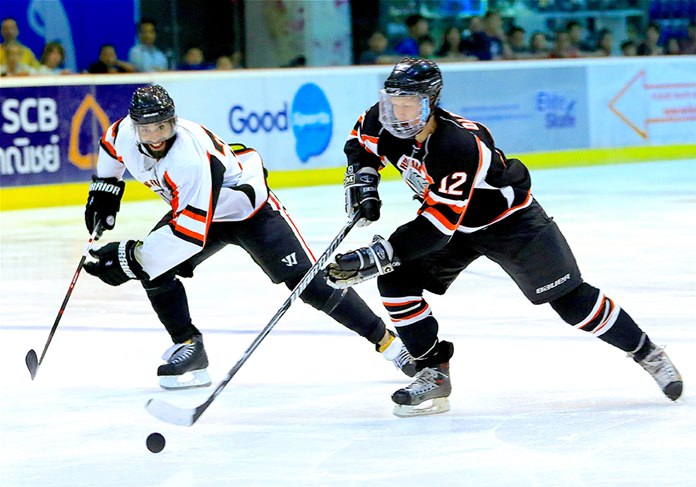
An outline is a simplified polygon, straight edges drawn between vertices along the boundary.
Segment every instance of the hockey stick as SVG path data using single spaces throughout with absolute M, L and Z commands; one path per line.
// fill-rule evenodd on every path
M 324 252 L 296 286 L 277 312 L 250 345 L 236 364 L 229 371 L 226 376 L 218 385 L 206 401 L 194 408 L 181 408 L 157 399 L 149 399 L 145 406 L 148 412 L 155 417 L 167 423 L 184 426 L 192 426 L 200 417 L 227 385 L 281 318 L 312 280 L 326 264 L 328 260 L 356 223 L 359 218 L 355 217 L 343 227 Z
M 39 367 L 42 363 L 48 348 L 56 331 L 72 293 L 79 275 L 83 267 L 90 250 L 93 244 L 98 238 L 97 236 L 101 230 L 101 226 L 97 223 L 83 251 L 83 253 L 72 279 L 66 295 L 59 310 L 41 355 L 40 359 L 37 359 L 37 355 L 34 349 L 29 350 L 25 358 L 25 362 L 33 381 L 35 377 Z

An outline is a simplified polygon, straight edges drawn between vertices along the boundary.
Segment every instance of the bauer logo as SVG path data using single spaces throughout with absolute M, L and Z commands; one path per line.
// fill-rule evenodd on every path
M 295 95 L 292 104 L 292 128 L 296 141 L 296 152 L 301 162 L 307 162 L 310 157 L 322 154 L 327 148 L 331 139 L 333 128 L 333 117 L 330 104 L 324 92 L 316 84 L 308 83 L 301 86 Z

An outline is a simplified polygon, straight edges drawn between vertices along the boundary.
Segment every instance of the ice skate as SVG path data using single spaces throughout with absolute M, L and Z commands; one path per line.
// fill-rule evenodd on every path
M 448 411 L 450 407 L 448 397 L 451 392 L 451 385 L 449 373 L 449 362 L 431 367 L 425 367 L 416 374 L 415 381 L 408 386 L 393 393 L 392 399 L 395 404 L 393 413 L 397 416 L 406 417 L 435 414 Z
M 648 353 L 643 359 L 639 360 L 633 355 L 633 359 L 647 371 L 653 378 L 666 396 L 673 401 L 677 400 L 681 396 L 683 389 L 683 384 L 681 375 L 665 352 L 663 347 L 658 347 L 654 344 L 650 343 Z
M 412 357 L 403 344 L 400 338 L 394 334 L 391 330 L 387 330 L 390 335 L 390 338 L 386 344 L 382 346 L 376 345 L 376 350 L 381 353 L 385 359 L 392 362 L 396 368 L 400 369 L 403 373 L 409 377 L 414 377 L 416 374 L 416 366 Z
M 197 335 L 186 341 L 187 342 L 175 344 L 166 351 L 162 357 L 167 363 L 159 366 L 158 373 L 160 386 L 165 389 L 183 389 L 205 387 L 211 385 L 211 379 L 206 369 L 209 364 L 201 336 Z

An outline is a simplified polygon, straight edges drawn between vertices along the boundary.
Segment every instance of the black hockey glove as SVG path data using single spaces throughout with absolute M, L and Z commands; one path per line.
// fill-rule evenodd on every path
M 116 215 L 120 208 L 120 203 L 125 187 L 125 183 L 114 177 L 108 178 L 100 178 L 93 176 L 93 181 L 90 185 L 88 199 L 85 211 L 85 222 L 89 233 L 93 232 L 98 223 L 100 223 L 100 230 L 97 235 L 97 239 L 100 237 L 104 229 L 110 230 L 114 228 Z
M 344 254 L 337 254 L 334 262 L 327 265 L 325 277 L 329 286 L 339 289 L 347 288 L 377 276 L 392 272 L 400 263 L 394 255 L 391 244 L 377 234 L 370 245 Z
M 344 179 L 345 199 L 345 210 L 351 220 L 357 215 L 359 218 L 355 226 L 363 227 L 380 218 L 380 208 L 382 203 L 379 197 L 377 188 L 380 180 L 380 176 L 375 168 L 367 167 L 362 168 L 354 173 L 354 166 L 348 166 Z
M 149 277 L 135 257 L 135 250 L 138 245 L 142 245 L 141 241 L 127 240 L 129 241 L 113 242 L 109 243 L 98 249 L 90 251 L 91 256 L 97 259 L 95 262 L 89 262 L 85 264 L 84 268 L 86 272 L 99 278 L 104 282 L 113 286 L 118 286 L 126 282 L 131 279 L 148 280 Z

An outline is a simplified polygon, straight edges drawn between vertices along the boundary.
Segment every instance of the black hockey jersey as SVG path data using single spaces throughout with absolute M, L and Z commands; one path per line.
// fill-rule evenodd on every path
M 355 170 L 368 166 L 380 170 L 390 163 L 400 172 L 402 177 L 422 202 L 415 219 L 399 227 L 389 239 L 397 256 L 402 260 L 410 260 L 442 248 L 456 231 L 470 233 L 478 231 L 531 204 L 530 179 L 528 169 L 518 159 L 506 159 L 502 151 L 496 148 L 491 132 L 482 124 L 468 120 L 440 108 L 433 110 L 437 123 L 437 129 L 420 144 L 413 138 L 400 140 L 384 129 L 379 121 L 379 107 L 377 103 L 358 119 L 345 145 L 348 165 Z

